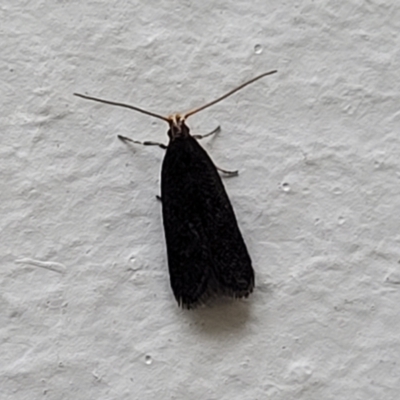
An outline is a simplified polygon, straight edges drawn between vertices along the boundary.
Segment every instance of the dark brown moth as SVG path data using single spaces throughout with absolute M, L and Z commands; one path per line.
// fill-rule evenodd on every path
M 161 189 L 162 211 L 171 285 L 175 298 L 183 308 L 192 309 L 214 295 L 225 295 L 237 298 L 247 297 L 254 289 L 254 272 L 249 254 L 238 226 L 235 215 L 217 168 L 204 149 L 199 145 L 198 140 L 215 132 L 203 136 L 191 135 L 185 122 L 188 117 L 215 104 L 248 85 L 266 76 L 278 72 L 274 70 L 260 75 L 246 82 L 213 101 L 183 114 L 175 114 L 165 117 L 131 105 L 106 100 L 75 93 L 82 98 L 131 109 L 166 121 L 169 125 L 169 142 L 167 146 L 161 143 L 149 141 L 140 142 L 121 136 L 121 140 L 148 145 L 155 145 L 166 149 L 161 172 Z

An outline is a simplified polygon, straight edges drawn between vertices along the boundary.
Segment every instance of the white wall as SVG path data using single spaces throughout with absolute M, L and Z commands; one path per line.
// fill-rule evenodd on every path
M 259 0 L 185 1 L 29 1 L 4 1 L 0 8 L 2 24 L 1 48 L 0 241 L 0 390 L 2 399 L 280 399 L 285 400 L 398 399 L 400 387 L 400 218 L 400 53 L 399 48 L 400 4 L 389 0 L 269 2 Z M 218 166 L 240 170 L 240 177 L 224 179 L 256 269 L 256 290 L 248 301 L 223 300 L 194 311 L 180 311 L 170 290 L 158 192 L 162 149 L 126 146 L 117 139 L 117 133 L 139 139 L 167 141 L 165 123 L 125 110 L 89 102 L 72 96 L 73 91 L 138 105 L 162 114 L 187 110 L 214 98 L 255 75 L 275 68 L 280 71 L 189 120 L 192 132 L 205 133 L 221 124 L 220 136 L 202 141 Z

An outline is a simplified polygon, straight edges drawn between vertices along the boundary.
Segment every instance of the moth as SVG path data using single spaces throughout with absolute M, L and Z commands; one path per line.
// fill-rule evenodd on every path
M 218 129 L 206 135 L 191 135 L 186 122 L 187 118 L 217 103 L 259 79 L 278 72 L 274 70 L 262 74 L 244 83 L 220 97 L 202 106 L 182 114 L 176 113 L 166 117 L 128 104 L 111 101 L 76 93 L 78 97 L 111 105 L 123 107 L 166 121 L 169 125 L 168 135 L 169 139 L 168 145 L 151 141 L 140 142 L 123 136 L 118 136 L 121 140 L 146 145 L 158 146 L 166 150 L 161 169 L 161 203 L 171 287 L 178 304 L 187 309 L 194 308 L 214 295 L 222 295 L 238 298 L 247 297 L 253 291 L 255 276 L 250 257 L 241 233 L 232 207 L 217 168 L 207 153 L 199 144 L 198 140 L 215 133 Z M 230 173 L 235 172 L 226 171 L 219 169 L 223 172 Z

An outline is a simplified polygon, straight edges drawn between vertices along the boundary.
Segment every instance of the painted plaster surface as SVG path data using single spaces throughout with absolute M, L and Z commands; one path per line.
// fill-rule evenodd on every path
M 398 400 L 400 388 L 400 3 L 382 0 L 268 2 L 259 0 L 213 1 L 16 1 L 3 1 L 0 7 L 0 107 L 0 398 L 5 400 L 46 399 L 143 399 Z M 164 115 L 189 109 L 215 98 L 244 81 L 273 68 L 280 71 L 188 120 L 193 133 L 206 133 L 221 124 L 222 132 L 201 142 L 219 167 L 240 170 L 239 178 L 223 178 L 256 270 L 256 290 L 247 301 L 220 300 L 194 311 L 180 311 L 170 290 L 160 208 L 157 198 L 163 149 L 125 145 L 117 139 L 117 133 L 139 140 L 167 141 L 165 123 L 140 114 L 75 98 L 73 91 L 130 103 Z

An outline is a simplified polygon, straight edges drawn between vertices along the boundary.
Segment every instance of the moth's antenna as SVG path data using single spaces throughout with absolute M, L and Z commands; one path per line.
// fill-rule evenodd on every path
M 244 83 L 232 90 L 220 97 L 215 100 L 208 103 L 202 106 L 192 110 L 184 114 L 185 119 L 194 114 L 205 109 L 206 108 L 211 106 L 217 103 L 230 96 L 236 92 L 242 89 L 248 85 L 268 75 L 271 75 L 277 72 L 277 70 L 273 70 L 268 72 L 267 72 L 260 75 Z
M 165 117 L 151 112 L 131 105 L 123 103 L 115 102 L 98 98 L 92 97 L 77 93 L 74 93 L 75 96 L 81 97 L 81 98 L 95 101 L 107 104 L 126 108 L 143 113 L 147 115 L 161 119 L 169 123 L 170 121 L 169 119 Z

